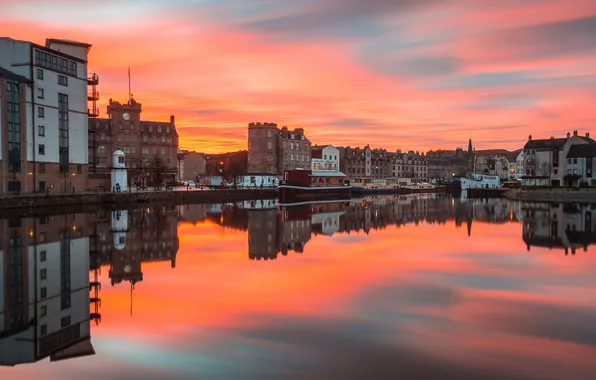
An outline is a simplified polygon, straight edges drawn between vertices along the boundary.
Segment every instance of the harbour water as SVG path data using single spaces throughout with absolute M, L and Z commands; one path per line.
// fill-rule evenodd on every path
M 576 204 L 517 203 L 505 200 L 460 200 L 440 195 L 418 195 L 406 196 L 375 196 L 338 203 L 331 202 L 279 208 L 275 200 L 203 205 L 142 207 L 137 209 L 0 220 L 0 378 L 5 379 L 291 379 L 594 379 L 596 366 L 596 207 Z

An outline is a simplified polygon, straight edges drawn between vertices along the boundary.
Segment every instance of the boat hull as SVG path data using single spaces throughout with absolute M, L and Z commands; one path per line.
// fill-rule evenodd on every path
M 401 189 L 399 187 L 391 188 L 367 188 L 358 186 L 354 186 L 353 188 L 352 186 L 352 193 L 355 194 L 397 194 L 401 193 Z
M 333 200 L 346 200 L 351 198 L 352 192 L 352 188 L 348 186 L 312 187 L 280 185 L 279 188 L 280 203 L 286 204 L 287 203 L 294 203 L 310 201 Z

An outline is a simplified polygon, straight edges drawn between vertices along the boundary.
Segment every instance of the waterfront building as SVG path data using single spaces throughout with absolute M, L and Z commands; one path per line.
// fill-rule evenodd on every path
M 175 117 L 171 115 L 169 121 L 162 122 L 141 120 L 142 106 L 131 96 L 127 103 L 121 103 L 110 99 L 107 108 L 108 118 L 89 118 L 89 140 L 88 155 L 90 164 L 89 171 L 89 184 L 91 188 L 110 187 L 111 159 L 113 151 L 120 150 L 125 154 L 129 185 L 157 185 L 174 182 L 178 172 L 178 143 L 179 138 L 175 124 Z
M 468 164 L 469 154 L 465 152 L 460 147 L 455 150 L 445 150 L 429 151 L 426 155 L 428 163 L 428 176 L 429 180 L 442 181 L 447 181 L 453 178 L 464 177 L 468 175 Z
M 391 165 L 391 173 L 394 178 L 410 179 L 416 182 L 428 182 L 428 158 L 422 153 L 411 151 L 404 153 L 398 152 L 393 155 Z
M 279 176 L 283 170 L 308 169 L 311 167 L 311 142 L 306 136 L 303 128 L 298 128 L 291 130 L 286 127 L 278 128 L 277 124 L 273 123 L 258 123 L 250 123 L 248 127 L 248 143 L 247 174 L 267 176 L 268 175 Z
M 61 193 L 86 190 L 88 163 L 87 144 L 88 116 L 95 116 L 97 95 L 96 87 L 99 82 L 97 75 L 87 73 L 88 53 L 92 45 L 67 40 L 47 39 L 45 46 L 4 37 L 0 39 L 0 108 L 7 111 L 0 114 L 0 124 L 3 132 L 0 147 L 0 193 L 29 193 L 40 192 Z
M 489 173 L 498 175 L 503 180 L 513 180 L 521 177 L 522 173 L 517 171 L 517 158 L 522 150 L 509 151 L 502 149 L 494 149 L 490 150 L 475 150 L 470 160 L 472 169 L 477 173 Z
M 376 178 L 377 179 L 384 179 L 390 177 L 390 163 L 392 162 L 393 154 L 384 149 L 371 149 L 368 145 L 363 148 L 358 147 L 354 148 L 349 147 L 342 147 L 338 148 L 340 155 L 340 171 L 344 173 L 350 178 L 358 182 L 364 179 Z
M 325 146 L 313 146 L 311 149 L 311 171 L 339 171 L 340 163 L 340 151 L 336 148 L 331 145 Z
M 524 168 L 525 173 L 522 177 L 522 184 L 528 186 L 577 186 L 583 183 L 594 184 L 592 177 L 593 170 L 589 170 L 593 161 L 589 157 L 596 148 L 596 142 L 591 138 L 589 132 L 582 137 L 577 130 L 572 133 L 567 133 L 567 138 L 557 138 L 553 136 L 548 139 L 533 139 L 531 135 L 524 147 L 524 157 L 525 161 Z M 575 146 L 586 145 L 582 149 Z
M 236 177 L 247 174 L 247 169 L 248 151 L 244 150 L 240 150 L 236 152 L 230 152 L 218 154 L 204 154 L 206 161 L 205 166 L 206 176 L 219 176 L 228 182 L 233 183 L 236 181 Z
M 200 177 L 207 174 L 206 167 L 207 169 L 207 159 L 204 154 L 193 151 L 180 151 L 178 154 L 179 167 L 178 172 L 178 180 L 181 181 L 198 181 Z

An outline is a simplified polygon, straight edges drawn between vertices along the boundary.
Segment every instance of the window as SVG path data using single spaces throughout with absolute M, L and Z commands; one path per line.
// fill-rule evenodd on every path
M 133 146 L 132 149 L 132 153 L 135 154 L 136 152 L 136 147 Z
M 161 130 L 161 126 L 158 126 L 158 130 L 157 128 L 158 133 L 161 133 L 162 129 Z
M 77 174 L 82 174 L 82 165 L 77 165 Z
M 44 249 L 43 251 L 40 251 L 40 262 L 45 262 L 46 260 L 47 253 Z
M 45 305 L 41 307 L 40 312 L 41 317 L 43 317 L 47 316 L 47 306 Z
M 40 335 L 43 336 L 47 335 L 47 325 L 42 325 L 40 331 Z
M 166 128 L 166 133 L 170 133 L 170 128 L 168 125 Z
M 165 152 L 165 148 L 161 148 L 161 154 L 164 155 L 165 155 L 166 151 Z
M 43 107 L 38 107 L 38 117 L 40 118 L 44 118 L 45 111 Z
M 41 280 L 45 280 L 47 277 L 47 270 L 45 269 L 41 269 L 40 274 L 40 278 Z
M 62 318 L 61 319 L 61 327 L 65 327 L 70 325 L 71 323 L 71 318 L 70 316 L 66 316 Z
M 269 141 L 267 143 L 267 147 L 270 151 L 272 148 L 272 143 L 273 142 Z
M 37 89 L 37 98 L 40 99 L 44 99 L 44 89 L 39 87 Z
M 577 164 L 577 158 L 574 158 L 573 160 L 573 164 Z
M 152 132 L 153 131 L 153 127 L 151 124 L 149 127 L 149 132 Z
M 45 299 L 47 296 L 47 289 L 46 287 L 42 287 L 40 291 L 40 295 L 42 299 Z
M 64 86 L 68 86 L 68 77 L 62 75 L 58 75 L 58 84 Z
M 37 69 L 37 79 L 42 80 L 44 79 L 44 73 L 42 69 Z
M 43 144 L 39 144 L 38 147 L 38 151 L 39 155 L 45 155 L 45 145 Z
M 45 136 L 45 126 L 41 125 L 39 125 L 38 128 L 38 136 L 43 136 L 41 137 Z
M 45 243 L 46 241 L 46 234 L 47 233 L 43 232 L 39 234 L 39 242 L 41 243 Z

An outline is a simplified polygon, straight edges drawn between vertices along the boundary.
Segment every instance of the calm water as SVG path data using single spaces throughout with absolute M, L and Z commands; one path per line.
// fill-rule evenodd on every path
M 509 203 L 501 199 L 484 202 L 446 198 L 393 196 L 359 199 L 351 202 L 296 206 L 279 210 L 274 201 L 239 204 L 195 205 L 172 208 L 154 207 L 93 214 L 60 215 L 18 220 L 1 220 L 0 275 L 0 379 L 269 379 L 368 379 L 395 378 L 418 379 L 595 379 L 596 373 L 596 207 Z

